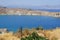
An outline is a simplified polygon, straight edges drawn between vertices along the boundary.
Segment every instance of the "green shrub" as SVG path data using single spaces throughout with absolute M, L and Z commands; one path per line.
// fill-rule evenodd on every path
M 37 30 L 43 30 L 43 27 L 40 26 L 35 29 Z
M 20 39 L 23 40 L 49 40 L 44 37 L 38 35 L 37 33 L 33 32 L 32 34 L 27 37 L 23 38 Z

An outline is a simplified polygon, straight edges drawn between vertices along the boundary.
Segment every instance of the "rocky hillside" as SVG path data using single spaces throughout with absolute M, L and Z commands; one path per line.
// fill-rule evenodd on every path
M 4 8 L 0 8 L 0 15 L 37 15 L 41 16 L 39 15 L 46 16 L 51 16 L 56 17 L 60 17 L 60 12 L 52 12 L 44 11 L 34 10 L 28 9 L 16 8 L 10 8 L 2 7 Z

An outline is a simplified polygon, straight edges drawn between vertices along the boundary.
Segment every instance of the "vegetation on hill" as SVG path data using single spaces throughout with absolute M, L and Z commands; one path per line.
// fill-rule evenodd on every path
M 14 40 L 59 40 L 60 38 L 60 30 L 59 32 L 60 28 L 58 28 L 51 30 L 45 30 L 41 27 L 39 25 L 39 27 L 31 29 L 22 29 L 22 27 L 18 29 L 19 30 L 14 33 L 13 32 L 9 32 L 9 30 L 6 30 L 6 32 L 0 34 L 0 40 L 6 40 L 4 39 L 9 40 L 11 40 L 9 39 Z
M 27 37 L 23 38 L 20 39 L 23 40 L 50 40 L 45 38 L 47 37 L 45 37 L 40 36 L 35 32 L 33 32 L 32 34 Z

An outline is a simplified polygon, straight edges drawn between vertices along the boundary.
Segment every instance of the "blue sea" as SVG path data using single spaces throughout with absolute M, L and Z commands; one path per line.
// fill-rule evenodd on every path
M 60 27 L 60 18 L 51 17 L 47 16 L 21 16 L 13 15 L 15 16 L 11 15 L 0 15 L 0 28 L 6 28 L 10 31 L 15 31 L 19 30 L 17 29 L 21 27 L 24 28 L 35 28 L 39 26 L 41 26 L 45 29 L 53 29 L 57 27 Z

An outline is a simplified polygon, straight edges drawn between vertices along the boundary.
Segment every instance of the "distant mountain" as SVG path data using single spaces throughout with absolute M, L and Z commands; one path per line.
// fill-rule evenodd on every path
M 0 8 L 6 8 L 8 7 L 2 6 L 0 6 Z
M 27 9 L 38 10 L 45 11 L 56 12 L 60 12 L 60 6 L 59 5 L 51 6 L 47 5 L 39 6 L 23 6 L 13 5 L 15 6 L 11 5 L 9 6 L 0 6 L 0 8 L 20 8 Z

